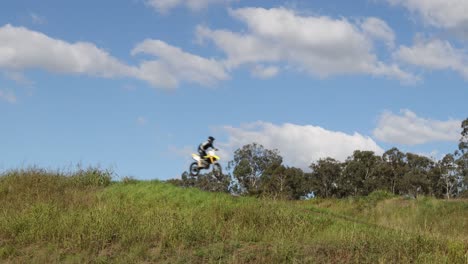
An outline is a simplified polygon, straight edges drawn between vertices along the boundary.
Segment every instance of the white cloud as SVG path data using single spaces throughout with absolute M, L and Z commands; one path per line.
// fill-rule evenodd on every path
M 54 73 L 77 74 L 83 74 L 107 78 L 126 77 L 134 78 L 146 81 L 155 87 L 168 88 L 177 87 L 181 81 L 191 82 L 203 85 L 213 85 L 216 81 L 229 79 L 222 63 L 212 59 L 206 59 L 183 51 L 179 48 L 170 45 L 158 40 L 147 40 L 137 45 L 131 54 L 145 53 L 157 56 L 158 60 L 143 61 L 138 67 L 128 65 L 111 56 L 108 52 L 98 48 L 93 44 L 86 42 L 69 43 L 62 40 L 51 38 L 39 32 L 33 31 L 23 27 L 15 27 L 8 24 L 0 28 L 0 70 L 11 79 L 30 83 L 20 72 L 27 69 L 44 69 Z
M 31 12 L 30 15 L 30 17 L 33 23 L 36 24 L 45 24 L 46 22 L 46 21 L 45 17 L 43 17 L 34 13 Z
M 443 121 L 427 119 L 419 117 L 413 112 L 409 110 L 402 110 L 400 115 L 396 115 L 390 112 L 383 113 L 380 117 L 377 128 L 373 131 L 373 135 L 378 139 L 385 142 L 409 145 L 423 144 L 428 142 L 439 141 L 457 141 L 459 138 L 461 120 L 453 120 Z
M 0 100 L 2 100 L 12 104 L 17 102 L 17 99 L 15 95 L 12 91 L 8 90 L 0 90 Z
M 384 41 L 389 48 L 393 48 L 395 45 L 395 35 L 393 30 L 389 27 L 387 23 L 377 18 L 371 17 L 366 19 L 362 22 L 361 27 L 364 33 L 375 39 Z
M 132 52 L 133 55 L 141 53 L 150 54 L 158 57 L 160 60 L 148 61 L 142 63 L 140 67 L 139 78 L 146 80 L 154 85 L 172 87 L 177 85 L 180 80 L 192 82 L 204 85 L 211 85 L 221 80 L 225 80 L 229 78 L 228 74 L 225 72 L 223 64 L 213 59 L 207 59 L 193 54 L 187 53 L 176 47 L 171 46 L 164 42 L 159 40 L 145 40 L 134 48 Z
M 280 47 L 266 41 L 256 36 L 236 33 L 225 30 L 214 30 L 214 31 L 202 26 L 197 26 L 197 34 L 200 39 L 210 39 L 221 49 L 226 53 L 227 57 L 226 64 L 228 68 L 234 68 L 246 63 L 269 62 L 281 61 Z
M 225 30 L 212 30 L 203 26 L 198 26 L 197 35 L 201 40 L 206 39 L 210 40 L 227 55 L 226 65 L 230 68 L 238 67 L 244 64 L 285 63 L 294 68 L 322 77 L 340 74 L 366 74 L 396 78 L 402 80 L 415 80 L 413 76 L 403 71 L 396 65 L 388 65 L 378 60 L 377 56 L 373 52 L 373 40 L 377 38 L 391 43 L 394 39 L 393 32 L 384 21 L 376 19 L 370 19 L 360 25 L 352 23 L 345 19 L 335 19 L 323 16 L 301 16 L 290 10 L 283 8 L 264 9 L 260 8 L 243 8 L 229 11 L 231 15 L 247 25 L 248 29 L 247 33 L 238 33 Z
M 64 41 L 51 38 L 41 33 L 29 30 L 23 27 L 14 27 L 8 24 L 0 28 L 0 68 L 17 71 L 32 68 L 39 68 L 48 70 L 53 72 L 79 74 L 86 74 L 104 77 L 112 77 L 132 74 L 132 69 L 111 56 L 106 52 L 87 42 L 79 42 L 71 44 Z
M 468 1 L 464 0 L 386 0 L 393 5 L 400 5 L 417 14 L 422 18 L 424 22 L 433 26 L 449 29 L 461 28 L 468 29 Z
M 466 79 L 468 79 L 468 54 L 463 50 L 454 48 L 448 41 L 438 40 L 439 39 L 427 40 L 417 38 L 414 45 L 411 47 L 402 46 L 394 53 L 394 57 L 399 60 L 406 63 L 417 66 L 429 69 L 438 70 L 450 69 L 459 73 Z
M 262 65 L 256 65 L 252 70 L 252 74 L 257 77 L 261 79 L 266 79 L 271 78 L 277 75 L 279 71 L 279 68 L 274 66 L 268 66 L 266 67 Z
M 248 144 L 255 142 L 260 144 L 269 149 L 278 149 L 284 160 L 287 165 L 299 167 L 306 170 L 312 162 L 321 158 L 330 157 L 343 161 L 356 150 L 370 150 L 379 154 L 383 154 L 383 149 L 380 147 L 370 138 L 357 133 L 351 135 L 341 132 L 327 130 L 317 126 L 305 125 L 305 126 L 286 123 L 282 125 L 277 125 L 266 122 L 257 122 L 244 125 L 238 128 L 227 126 L 223 128 L 229 135 L 228 142 L 220 145 L 224 153 L 230 150 L 234 150 Z
M 227 4 L 235 0 L 146 0 L 146 4 L 152 7 L 161 13 L 166 13 L 170 11 L 170 10 L 179 6 L 183 6 L 188 8 L 193 11 L 198 11 L 203 9 L 210 5 L 215 4 Z

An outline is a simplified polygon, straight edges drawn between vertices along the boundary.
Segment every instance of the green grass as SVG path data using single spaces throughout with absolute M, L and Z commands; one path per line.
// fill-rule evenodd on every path
M 282 201 L 245 197 L 233 197 L 227 194 L 203 192 L 196 189 L 180 188 L 159 181 L 143 182 L 134 180 L 115 183 L 108 181 L 110 173 L 89 169 L 69 174 L 53 173 L 37 170 L 9 172 L 0 177 L 0 262 L 5 263 L 217 263 L 467 263 L 468 238 L 468 206 L 466 201 L 445 201 L 426 198 L 411 200 L 374 194 L 367 198 L 340 200 Z

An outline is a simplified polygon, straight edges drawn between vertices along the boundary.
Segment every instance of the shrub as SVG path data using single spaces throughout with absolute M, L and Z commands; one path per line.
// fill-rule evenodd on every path
M 133 184 L 138 183 L 138 179 L 137 181 L 134 177 L 130 176 L 127 176 L 123 177 L 121 181 L 123 182 L 121 183 L 128 184 Z
M 104 187 L 108 186 L 111 182 L 113 173 L 111 170 L 102 170 L 96 167 L 90 167 L 86 169 L 80 169 L 71 176 L 72 179 L 75 185 L 79 187 Z
M 387 191 L 383 190 L 378 190 L 374 191 L 367 196 L 367 198 L 369 201 L 376 202 L 392 198 L 396 197 L 395 196 L 395 195 Z
M 464 199 L 468 199 L 468 190 L 466 190 L 462 191 L 459 195 L 458 193 L 457 198 Z

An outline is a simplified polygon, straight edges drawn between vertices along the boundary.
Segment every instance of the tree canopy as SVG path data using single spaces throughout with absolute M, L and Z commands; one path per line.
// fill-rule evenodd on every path
M 341 198 L 351 196 L 365 196 L 377 190 L 382 190 L 397 195 L 407 195 L 415 197 L 419 195 L 427 195 L 449 199 L 455 197 L 468 196 L 468 118 L 461 123 L 461 135 L 457 150 L 447 154 L 441 159 L 437 160 L 409 152 L 405 153 L 394 147 L 386 151 L 381 155 L 377 155 L 373 152 L 357 150 L 344 161 L 339 161 L 329 157 L 323 158 L 313 162 L 309 165 L 310 172 L 305 172 L 298 168 L 283 165 L 283 159 L 278 150 L 270 150 L 257 143 L 253 143 L 245 145 L 235 151 L 232 159 L 228 164 L 227 169 L 229 173 L 218 179 L 207 174 L 196 177 L 192 177 L 184 173 L 181 181 L 176 182 L 181 185 L 197 187 L 205 190 L 231 192 L 248 195 L 267 196 L 275 198 L 300 199 L 312 195 L 319 197 L 334 197 Z

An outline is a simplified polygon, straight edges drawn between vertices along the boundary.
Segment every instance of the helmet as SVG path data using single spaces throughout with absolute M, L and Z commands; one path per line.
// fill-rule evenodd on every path
M 211 142 L 215 140 L 215 138 L 211 136 L 210 136 L 209 135 L 208 140 Z

